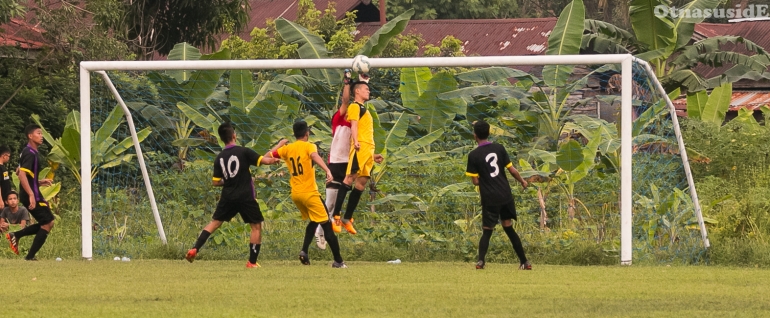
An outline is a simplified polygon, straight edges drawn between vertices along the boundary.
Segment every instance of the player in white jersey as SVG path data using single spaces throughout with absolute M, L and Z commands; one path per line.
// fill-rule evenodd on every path
M 345 70 L 344 82 L 340 106 L 332 117 L 331 126 L 333 136 L 330 148 L 328 162 L 328 167 L 332 171 L 333 181 L 326 184 L 326 197 L 325 204 L 331 220 L 332 220 L 332 214 L 335 208 L 335 203 L 340 187 L 346 184 L 350 184 L 352 180 L 345 182 L 347 164 L 349 160 L 350 144 L 351 126 L 350 122 L 345 119 L 350 99 L 350 70 Z M 326 249 L 326 244 L 323 231 L 319 227 L 315 234 L 317 246 L 322 249 Z M 334 232 L 340 232 L 340 227 L 335 225 Z

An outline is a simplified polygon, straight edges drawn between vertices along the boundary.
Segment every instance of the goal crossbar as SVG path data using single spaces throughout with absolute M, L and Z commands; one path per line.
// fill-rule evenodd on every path
M 629 54 L 608 54 L 604 55 L 518 56 L 448 57 L 382 58 L 369 58 L 371 68 L 438 67 L 480 67 L 503 66 L 554 65 L 588 65 L 621 64 L 621 207 L 621 243 L 620 264 L 630 265 L 632 261 L 633 192 L 632 187 L 632 141 L 633 63 L 641 64 L 660 95 L 666 102 L 673 122 L 680 153 L 701 233 L 702 240 L 705 248 L 710 246 L 688 159 L 679 127 L 675 108 L 648 63 Z M 227 70 L 250 69 L 324 69 L 328 68 L 345 69 L 350 68 L 354 58 L 338 58 L 334 59 L 263 60 L 218 60 L 196 61 L 85 61 L 80 63 L 80 123 L 81 127 L 91 127 L 90 82 L 90 73 L 108 71 L 171 70 Z M 90 259 L 93 255 L 92 234 L 91 142 L 89 134 L 81 134 L 81 163 L 82 257 Z M 152 192 L 148 176 L 144 173 L 145 183 L 148 188 L 148 194 Z M 164 239 L 159 218 L 156 214 L 160 236 Z M 138 141 L 134 138 L 135 148 L 139 149 Z M 123 114 L 130 116 L 125 109 Z M 105 76 L 105 81 L 109 82 L 109 78 Z M 136 130 L 131 127 L 133 135 Z

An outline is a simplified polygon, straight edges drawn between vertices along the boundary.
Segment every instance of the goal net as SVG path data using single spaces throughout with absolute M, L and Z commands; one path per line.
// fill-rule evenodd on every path
M 647 64 L 628 55 L 583 55 L 579 56 L 537 56 L 370 59 L 371 99 L 366 105 L 375 118 L 376 152 L 385 155 L 385 162 L 375 166 L 368 189 L 355 214 L 358 235 L 339 234 L 343 255 L 350 259 L 377 261 L 398 258 L 418 260 L 474 260 L 481 231 L 481 207 L 478 192 L 464 173 L 468 154 L 475 146 L 471 123 L 481 119 L 491 123 L 491 140 L 505 146 L 516 169 L 531 184 L 525 191 L 510 175 L 518 216 L 515 226 L 529 255 L 534 261 L 555 262 L 567 255 L 616 259 L 625 265 L 634 260 L 699 262 L 708 242 L 673 106 Z M 123 244 L 186 250 L 213 214 L 221 189 L 211 185 L 213 160 L 223 146 L 215 130 L 220 123 L 232 122 L 240 144 L 262 154 L 283 137 L 293 141 L 291 124 L 301 118 L 313 126 L 310 141 L 317 144 L 321 156 L 327 159 L 332 137 L 330 121 L 340 102 L 343 70 L 351 67 L 352 59 L 219 61 L 214 53 L 196 61 L 88 62 L 81 63 L 81 126 L 93 130 L 114 124 L 113 141 L 133 136 L 134 145 L 124 145 L 125 161 L 101 162 L 100 147 L 105 136 L 81 137 L 82 177 L 83 257 L 108 256 L 126 250 Z M 256 196 L 266 220 L 263 231 L 263 258 L 293 258 L 301 245 L 305 225 L 291 199 L 285 165 L 252 167 Z M 240 257 L 248 241 L 249 227 L 236 218 L 215 233 L 206 248 L 211 258 Z M 517 260 L 503 235 L 494 236 L 488 259 L 495 262 Z M 319 191 L 324 194 L 322 170 L 316 168 Z

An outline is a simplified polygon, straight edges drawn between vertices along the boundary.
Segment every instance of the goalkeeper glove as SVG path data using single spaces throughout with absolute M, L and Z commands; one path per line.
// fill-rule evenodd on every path
M 370 79 L 369 75 L 365 73 L 360 73 L 359 76 L 359 81 L 364 82 L 368 84 L 368 83 Z

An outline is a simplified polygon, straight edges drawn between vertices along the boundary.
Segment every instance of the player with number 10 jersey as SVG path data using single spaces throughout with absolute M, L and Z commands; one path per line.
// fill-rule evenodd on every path
M 264 219 L 255 197 L 255 189 L 249 167 L 264 164 L 274 164 L 281 160 L 261 156 L 251 149 L 243 147 L 237 145 L 236 134 L 233 126 L 229 123 L 222 123 L 218 129 L 218 133 L 225 146 L 215 159 L 212 180 L 213 186 L 223 186 L 220 199 L 211 220 L 200 233 L 195 243 L 185 256 L 189 262 L 193 262 L 197 255 L 212 233 L 218 229 L 223 223 L 231 220 L 236 214 L 240 214 L 244 222 L 248 223 L 251 228 L 249 243 L 249 258 L 246 268 L 255 268 L 259 267 L 257 260 L 261 247 L 261 224 Z

